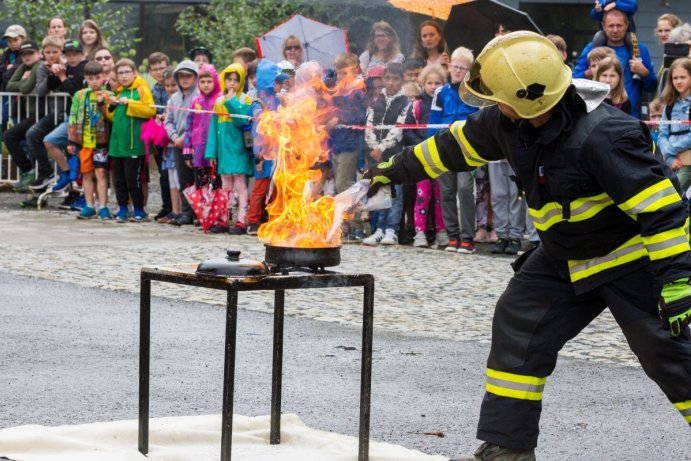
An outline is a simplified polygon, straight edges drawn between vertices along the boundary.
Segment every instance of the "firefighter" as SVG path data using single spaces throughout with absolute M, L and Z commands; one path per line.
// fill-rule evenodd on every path
M 691 338 L 688 327 L 691 316 L 691 250 L 688 237 L 689 219 L 678 182 L 671 170 L 655 157 L 648 129 L 639 121 L 602 102 L 608 90 L 596 82 L 573 79 L 555 46 L 546 38 L 524 30 L 492 39 L 476 59 L 459 90 L 465 102 L 486 108 L 370 170 L 366 176 L 372 179 L 368 194 L 374 195 L 380 187 L 437 177 L 449 171 L 467 171 L 494 160 L 507 159 L 516 174 L 516 182 L 525 193 L 530 214 L 543 244 L 513 262 L 514 275 L 496 305 L 492 328 L 492 344 L 486 371 L 486 387 L 476 436 L 483 441 L 472 460 L 517 461 L 535 460 L 543 392 L 561 349 L 608 306 L 647 375 L 654 380 L 691 426 Z

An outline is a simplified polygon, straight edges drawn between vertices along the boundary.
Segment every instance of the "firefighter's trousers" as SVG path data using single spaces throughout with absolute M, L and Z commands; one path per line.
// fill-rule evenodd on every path
M 658 315 L 659 289 L 654 288 L 651 273 L 645 268 L 636 270 L 584 294 L 576 295 L 567 276 L 560 276 L 556 266 L 539 246 L 517 270 L 497 304 L 492 326 L 492 345 L 487 367 L 487 386 L 482 405 L 477 435 L 478 439 L 509 448 L 534 448 L 537 444 L 543 392 L 548 377 L 555 368 L 558 353 L 567 341 L 574 337 L 606 308 L 610 310 L 647 375 L 656 382 L 681 414 L 687 424 L 691 424 L 691 336 L 688 329 L 677 338 L 671 338 L 670 333 L 664 329 Z

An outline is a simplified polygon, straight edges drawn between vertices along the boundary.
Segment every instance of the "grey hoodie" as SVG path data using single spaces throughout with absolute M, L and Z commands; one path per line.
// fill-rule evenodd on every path
M 168 102 L 166 111 L 165 128 L 169 138 L 173 141 L 184 136 L 185 132 L 188 113 L 187 111 L 171 110 L 170 107 L 183 108 L 189 108 L 193 99 L 197 97 L 199 93 L 196 77 L 198 73 L 197 65 L 192 60 L 184 60 L 176 66 L 173 77 L 178 84 L 178 91 L 171 96 Z M 181 70 L 185 70 L 194 73 L 195 77 L 195 82 L 185 93 L 180 87 L 178 80 L 178 75 Z

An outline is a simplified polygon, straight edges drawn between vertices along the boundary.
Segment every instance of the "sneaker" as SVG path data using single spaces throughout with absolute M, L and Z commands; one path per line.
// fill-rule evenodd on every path
M 428 243 L 426 233 L 421 231 L 422 232 L 417 232 L 414 237 L 413 244 L 414 247 L 429 247 L 429 243 Z
M 126 208 L 120 208 L 117 213 L 116 216 L 116 222 L 121 223 L 127 222 L 128 218 L 128 209 Z
M 112 216 L 108 208 L 104 206 L 99 209 L 98 214 L 99 219 L 104 220 L 112 220 Z
M 133 213 L 131 217 L 129 219 L 130 222 L 141 222 L 148 221 L 148 216 L 144 209 L 139 208 L 135 208 Z
M 93 218 L 97 216 L 97 214 L 94 208 L 88 205 L 83 207 L 77 217 L 77 219 L 86 220 Z
M 504 251 L 505 254 L 516 255 L 521 249 L 521 241 L 517 239 L 510 239 Z
M 376 231 L 371 235 L 363 240 L 361 244 L 371 246 L 376 246 L 381 242 L 384 237 L 384 232 L 380 229 L 376 229 Z
M 466 240 L 461 242 L 459 247 L 457 251 L 462 254 L 474 254 L 476 251 L 475 247 L 472 241 Z
M 452 252 L 457 252 L 460 247 L 460 241 L 457 239 L 453 238 L 449 240 L 449 244 L 446 246 L 445 251 Z
M 81 194 L 78 199 L 73 202 L 70 207 L 71 212 L 72 211 L 81 211 L 83 208 L 87 206 L 86 203 L 85 197 Z
M 31 169 L 30 171 L 24 172 L 20 174 L 19 180 L 14 186 L 14 190 L 19 192 L 20 191 L 25 191 L 29 185 L 33 183 L 35 179 L 35 170 Z
M 229 229 L 228 225 L 222 224 L 213 224 L 208 230 L 209 233 L 215 234 L 224 233 L 228 233 Z
M 504 254 L 505 250 L 509 243 L 509 239 L 499 238 L 493 247 L 491 251 L 492 254 Z
M 52 192 L 57 192 L 65 189 L 69 186 L 71 182 L 69 178 L 69 171 L 60 171 L 57 182 L 52 186 Z
M 435 236 L 435 240 L 434 242 L 435 246 L 440 247 L 444 247 L 448 245 L 450 241 L 447 232 L 444 230 L 440 230 L 442 231 L 437 232 Z
M 179 214 L 176 218 L 169 221 L 168 224 L 171 224 L 177 226 L 187 225 L 191 225 L 193 222 L 193 220 L 191 216 L 183 214 Z
M 381 239 L 380 243 L 383 245 L 394 245 L 398 244 L 398 236 L 396 235 L 396 231 L 392 229 L 386 229 L 385 236 Z
M 171 220 L 176 219 L 179 215 L 176 214 L 172 212 L 169 212 L 169 213 L 162 217 L 156 219 L 156 222 L 161 224 L 165 224 L 170 223 Z
M 43 189 L 51 183 L 55 178 L 52 173 L 48 175 L 40 175 L 27 187 L 31 190 L 37 191 Z
M 480 227 L 477 231 L 474 238 L 474 242 L 487 243 L 488 241 L 489 236 L 486 230 L 487 229 Z
M 22 201 L 19 204 L 20 207 L 25 209 L 32 208 L 38 208 L 38 195 L 35 195 L 30 198 Z M 43 200 L 41 204 L 42 207 L 46 205 L 46 200 Z
M 536 248 L 540 246 L 541 242 L 538 240 L 534 241 L 529 241 L 527 245 L 520 250 L 518 252 L 519 255 L 523 254 Z
M 261 224 L 249 224 L 247 230 L 247 234 L 250 235 L 257 235 L 258 233 L 258 229 L 260 225 Z
M 173 212 L 170 210 L 163 208 L 154 216 L 153 220 L 159 223 L 159 219 L 166 217 Z
M 247 230 L 247 226 L 244 224 L 239 222 L 237 223 L 236 223 L 234 227 L 228 230 L 228 234 L 233 235 L 242 235 L 246 234 Z
M 485 442 L 476 450 L 472 458 L 456 459 L 452 459 L 448 461 L 536 461 L 535 453 L 534 449 L 513 449 L 505 448 L 486 442 Z

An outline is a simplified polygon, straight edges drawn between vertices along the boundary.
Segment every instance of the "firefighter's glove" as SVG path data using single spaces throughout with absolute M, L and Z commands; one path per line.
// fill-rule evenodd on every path
M 688 327 L 691 320 L 691 286 L 687 277 L 664 285 L 661 292 L 661 296 L 659 304 L 659 312 L 660 316 L 663 321 L 665 329 L 669 329 L 672 337 L 678 336 Z
M 386 161 L 382 162 L 367 170 L 363 175 L 363 179 L 370 179 L 371 181 L 367 194 L 367 197 L 371 198 L 378 192 L 381 187 L 401 183 L 401 169 L 400 154 L 395 154 Z

